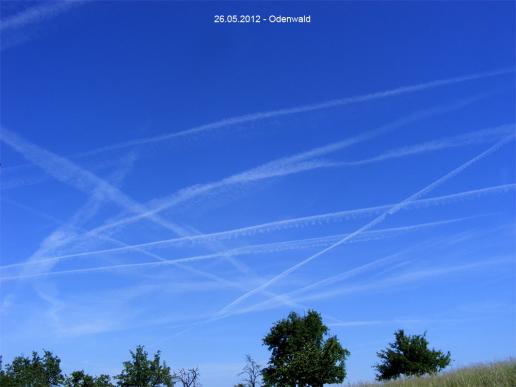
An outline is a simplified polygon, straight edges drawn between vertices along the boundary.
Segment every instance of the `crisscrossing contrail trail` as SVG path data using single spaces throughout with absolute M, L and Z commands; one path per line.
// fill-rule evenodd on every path
M 302 113 L 365 102 L 377 99 L 396 96 L 458 83 L 513 73 L 514 73 L 514 68 L 505 68 L 492 71 L 472 74 L 452 78 L 448 78 L 434 81 L 366 94 L 338 99 L 312 104 L 294 107 L 254 113 L 236 116 L 205 124 L 181 131 L 157 136 L 141 138 L 94 149 L 93 150 L 81 153 L 75 156 L 84 156 L 96 154 L 119 149 L 164 141 L 236 125 L 272 118 Z
M 243 294 L 221 309 L 217 314 L 221 317 L 232 308 L 251 296 L 267 288 L 315 259 L 363 233 L 384 221 L 388 217 L 398 212 L 412 202 L 436 188 L 468 167 L 486 157 L 506 144 L 514 139 L 514 135 L 511 135 L 498 142 L 483 152 L 454 169 L 420 190 L 398 203 L 394 205 L 372 220 L 352 233 L 348 235 L 326 248 L 314 254 L 285 270 L 276 276 L 254 289 Z

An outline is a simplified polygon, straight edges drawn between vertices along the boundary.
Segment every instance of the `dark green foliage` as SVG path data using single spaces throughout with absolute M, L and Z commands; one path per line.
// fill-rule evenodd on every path
M 74 371 L 66 378 L 65 387 L 116 387 L 111 382 L 111 378 L 107 375 L 101 375 L 97 377 L 91 376 L 82 371 Z
M 138 346 L 135 352 L 131 351 L 132 360 L 123 363 L 124 369 L 120 375 L 116 376 L 118 382 L 118 386 L 123 387 L 153 387 L 164 386 L 169 387 L 173 386 L 172 378 L 170 368 L 165 363 L 161 364 L 160 354 L 159 350 L 155 355 L 153 360 L 148 360 L 148 353 L 144 350 L 143 346 Z
M 342 347 L 336 337 L 325 338 L 328 333 L 328 329 L 323 323 L 320 315 L 314 311 L 310 311 L 303 317 L 292 311 L 287 318 L 276 323 L 263 341 L 272 353 L 267 367 L 262 371 L 263 381 L 266 386 L 308 386 L 321 387 L 325 384 L 342 383 L 346 375 L 344 362 L 350 352 Z
M 57 386 L 65 381 L 60 368 L 60 359 L 49 351 L 45 351 L 42 358 L 37 352 L 33 352 L 31 358 L 22 356 L 16 357 L 11 364 L 7 365 L 5 371 L 0 371 L 0 378 L 1 386 L 46 387 Z
M 428 348 L 428 342 L 426 338 L 426 333 L 422 335 L 406 335 L 402 329 L 395 332 L 395 342 L 390 344 L 388 348 L 377 353 L 378 356 L 382 361 L 373 367 L 378 371 L 377 380 L 386 380 L 395 379 L 401 376 L 419 376 L 427 374 L 435 374 L 449 365 L 451 359 L 449 351 L 445 354 L 444 352 Z

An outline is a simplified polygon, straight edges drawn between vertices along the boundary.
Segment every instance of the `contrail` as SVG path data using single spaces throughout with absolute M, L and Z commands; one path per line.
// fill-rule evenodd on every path
M 375 268 L 383 266 L 387 264 L 395 262 L 401 256 L 406 254 L 410 250 L 414 250 L 413 249 L 408 249 L 380 258 L 345 271 L 345 272 L 335 275 L 305 286 L 299 289 L 290 292 L 284 295 L 292 299 L 299 299 L 301 294 L 305 293 L 308 291 L 334 283 L 345 279 L 349 279 Z M 273 307 L 275 305 L 274 300 L 268 299 L 252 306 L 241 309 L 247 313 L 256 310 L 262 310 Z M 240 311 L 234 311 L 230 314 L 240 314 Z
M 43 239 L 36 251 L 28 258 L 28 262 L 32 262 L 36 261 L 44 254 L 48 254 L 75 237 L 77 229 L 89 219 L 97 213 L 102 203 L 106 200 L 105 193 L 100 186 L 93 190 L 85 204 L 77 211 L 73 214 L 69 221 L 65 222 L 58 222 L 60 226 Z M 123 159 L 124 165 L 111 175 L 114 181 L 120 181 L 130 170 L 135 160 L 135 155 L 131 154 Z M 54 307 L 60 303 L 56 296 L 48 294 L 47 290 L 36 283 L 34 289 L 37 295 L 49 303 Z M 41 271 L 43 268 L 48 271 L 52 264 L 52 262 L 41 263 L 37 268 Z M 29 270 L 25 266 L 22 275 L 36 274 L 34 270 Z M 100 238 L 106 239 L 106 237 L 98 236 Z M 33 266 L 27 265 L 29 269 Z
M 223 315 L 232 308 L 251 296 L 267 288 L 318 257 L 332 250 L 382 222 L 388 217 L 393 215 L 420 197 L 426 194 L 475 163 L 486 157 L 514 139 L 513 135 L 505 138 L 478 155 L 435 181 L 424 188 L 411 195 L 355 231 L 328 247 L 316 253 L 294 265 L 261 285 L 237 298 L 228 304 L 219 311 L 217 315 Z
M 482 143 L 499 140 L 503 136 L 507 136 L 514 132 L 515 128 L 515 124 L 505 124 L 494 127 L 479 130 L 455 136 L 427 142 L 410 146 L 394 149 L 373 157 L 356 161 L 329 163 L 329 166 L 333 165 L 338 166 L 357 166 L 381 162 L 387 160 L 409 156 L 418 155 L 424 153 Z
M 91 195 L 84 205 L 78 211 L 77 210 L 67 222 L 61 222 L 59 227 L 56 229 L 42 241 L 38 250 L 33 254 L 29 258 L 27 263 L 34 263 L 42 254 L 46 254 L 62 244 L 67 240 L 74 237 L 78 228 L 98 212 L 99 208 L 106 198 L 105 191 L 100 187 L 92 191 Z M 119 181 L 128 173 L 135 161 L 135 155 L 131 154 L 122 160 L 124 163 L 123 167 L 113 173 L 111 179 L 115 181 Z M 50 261 L 46 263 L 52 263 Z
M 301 172 L 319 168 L 324 168 L 352 166 L 357 166 L 385 161 L 391 159 L 416 155 L 428 152 L 486 142 L 497 139 L 497 137 L 514 131 L 514 124 L 505 124 L 494 127 L 483 129 L 455 136 L 391 150 L 374 157 L 353 161 L 335 162 L 320 160 L 322 161 L 315 160 L 311 162 L 301 163 L 297 164 L 289 170 L 281 170 L 283 174 Z M 3 171 L 3 181 L 0 190 L 6 190 L 20 187 L 21 186 L 38 184 L 47 180 L 50 176 L 31 176 L 23 178 L 10 178 L 6 175 L 11 175 L 29 167 L 33 167 L 33 165 L 28 164 L 16 167 L 6 167 Z M 100 164 L 93 167 L 94 170 L 100 168 L 105 169 L 118 161 L 109 159 L 104 161 Z M 263 173 L 263 177 L 266 178 L 266 173 Z
M 277 221 L 223 231 L 162 240 L 113 248 L 87 251 L 56 256 L 48 259 L 56 261 L 74 257 L 78 257 L 92 255 L 107 254 L 132 250 L 134 249 L 160 246 L 167 245 L 179 245 L 185 243 L 193 243 L 206 240 L 222 240 L 268 233 L 280 230 L 310 226 L 315 226 L 323 224 L 336 222 L 348 219 L 355 219 L 366 216 L 377 214 L 387 209 L 391 208 L 394 204 L 383 205 L 365 208 L 340 211 Z M 481 196 L 497 194 L 516 190 L 516 183 L 494 186 L 436 197 L 418 200 L 414 201 L 403 208 L 404 210 L 422 208 L 475 198 Z M 24 265 L 26 263 L 18 263 L 8 265 L 0 266 L 0 270 Z
M 120 218 L 91 230 L 85 237 L 151 216 L 198 197 L 206 195 L 229 187 L 275 177 L 279 177 L 314 169 L 328 166 L 326 162 L 311 159 L 345 148 L 370 139 L 389 131 L 432 116 L 449 112 L 464 107 L 485 97 L 484 94 L 463 99 L 457 102 L 444 106 L 440 106 L 418 111 L 400 119 L 350 138 L 306 151 L 298 154 L 277 159 L 240 173 L 225 178 L 215 182 L 190 186 L 180 190 L 173 194 L 161 199 L 156 199 L 147 205 L 148 211 Z
M 438 276 L 448 275 L 453 273 L 477 269 L 490 266 L 510 263 L 514 263 L 514 257 L 502 257 L 495 260 L 491 259 L 467 264 L 441 267 L 441 268 L 412 271 L 385 278 L 377 282 L 364 284 L 329 290 L 296 298 L 293 302 L 307 302 L 330 298 L 338 295 L 347 294 L 353 294 L 388 287 L 390 290 L 394 286 L 417 281 Z M 277 305 L 270 302 L 265 301 L 258 304 L 245 308 L 234 311 L 231 311 L 221 316 L 209 319 L 211 321 L 234 315 L 239 315 L 273 308 Z
M 103 198 L 108 198 L 121 207 L 138 214 L 147 213 L 148 209 L 130 198 L 111 184 L 68 160 L 23 139 L 13 132 L 2 127 L 1 136 L 1 140 L 23 155 L 27 159 L 39 167 L 58 180 L 88 194 L 93 191 Z M 157 224 L 182 236 L 188 235 L 183 228 L 173 223 L 166 221 L 155 215 L 151 214 L 144 216 Z M 60 231 L 56 234 L 51 234 L 44 242 L 45 250 L 51 249 L 53 244 L 58 243 L 63 246 L 70 239 L 70 235 L 65 236 Z M 94 202 L 98 205 L 98 201 Z
M 447 266 L 436 268 L 426 269 L 404 273 L 396 276 L 390 277 L 376 283 L 360 285 L 350 288 L 348 287 L 339 289 L 335 289 L 302 297 L 303 301 L 320 299 L 332 297 L 339 294 L 351 293 L 357 291 L 362 291 L 369 290 L 381 287 L 389 287 L 408 282 L 412 282 L 429 277 L 444 275 L 456 272 L 474 269 L 482 267 L 504 264 L 514 264 L 514 257 L 499 257 L 499 258 L 452 266 Z
M 88 194 L 93 191 L 101 190 L 105 196 L 121 207 L 133 213 L 141 214 L 148 213 L 148 209 L 128 197 L 117 188 L 90 172 L 82 168 L 68 160 L 23 139 L 12 131 L 2 127 L 0 132 L 1 140 L 21 154 L 28 160 L 39 167 L 58 180 L 79 190 Z M 150 213 L 142 217 L 147 217 L 156 223 L 180 235 L 184 231 L 179 227 Z
M 0 191 L 18 188 L 23 186 L 34 185 L 44 182 L 53 178 L 49 175 L 40 173 L 39 169 L 33 163 L 28 163 L 20 165 L 2 168 L 1 174 L 2 178 L 2 183 L 0 187 Z M 120 162 L 119 157 L 113 157 L 106 160 L 96 161 L 89 163 L 88 169 L 98 175 L 99 171 L 108 171 L 117 166 Z
M 181 269 L 200 276 L 225 285 L 232 288 L 243 290 L 249 290 L 249 287 L 240 282 L 230 281 L 211 273 L 196 269 L 192 267 L 179 263 L 172 263 L 173 265 Z M 66 224 L 63 221 L 52 216 L 19 203 L 4 199 L 2 200 L 21 208 L 60 225 Z M 273 293 L 268 291 L 263 294 L 280 303 L 295 307 L 299 307 L 299 305 L 294 303 L 286 296 L 280 297 Z M 168 260 L 156 254 L 140 248 L 134 250 L 158 261 L 167 262 Z M 98 237 L 104 240 L 123 246 L 127 246 L 127 244 L 116 239 L 107 236 L 99 235 Z M 16 265 L 13 267 L 36 265 L 51 261 L 43 260 L 25 262 L 25 264 Z M 66 227 L 78 232 L 84 232 L 79 226 L 75 226 L 73 221 L 67 223 Z M 83 213 L 85 208 L 89 206 L 85 206 L 77 213 Z M 95 195 L 91 200 L 95 200 Z M 77 215 L 72 218 L 77 219 Z M 223 252 L 221 255 L 224 257 Z
M 83 3 L 83 1 L 67 0 L 65 1 L 51 2 L 47 4 L 39 6 L 33 6 L 12 16 L 5 18 L 0 21 L 0 32 L 2 36 L 0 51 L 3 51 L 9 48 L 23 43 L 29 40 L 31 36 L 25 32 L 24 34 L 16 34 L 17 31 L 29 25 L 38 23 L 56 16 L 72 9 L 72 7 Z M 17 3 L 24 3 L 23 0 Z
M 9 130 L 2 128 L 1 135 L 1 140 L 23 155 L 28 160 L 39 167 L 58 180 L 88 194 L 92 191 L 99 192 L 100 195 L 110 198 L 113 202 L 126 209 L 152 221 L 170 230 L 183 237 L 191 234 L 178 225 L 164 220 L 148 211 L 148 209 L 131 199 L 117 188 L 90 172 L 83 169 L 70 161 L 25 140 Z M 225 257 L 228 262 L 233 265 L 242 273 L 244 273 L 243 267 L 231 258 Z M 66 244 L 66 237 L 59 235 L 59 245 Z M 46 243 L 52 243 L 57 235 L 53 235 L 48 240 L 47 238 Z M 141 215 L 147 213 L 149 215 Z
M 70 9 L 72 7 L 84 3 L 83 1 L 70 0 L 66 1 L 61 1 L 56 3 L 52 3 L 39 6 L 35 6 L 8 18 L 0 21 L 0 32 L 4 32 L 8 30 L 18 29 L 30 24 L 39 22 L 43 20 L 57 15 Z
M 99 148 L 79 154 L 78 156 L 92 155 L 104 152 L 163 141 L 228 127 L 240 124 L 248 123 L 277 117 L 309 112 L 336 107 L 366 102 L 374 100 L 427 90 L 443 86 L 514 73 L 514 68 L 505 68 L 487 72 L 483 72 L 457 77 L 444 79 L 386 90 L 368 94 L 338 99 L 331 100 L 319 103 L 295 107 L 255 113 L 237 116 L 198 126 L 185 130 L 174 133 L 170 133 L 158 136 L 137 139 Z
M 28 160 L 39 167 L 58 180 L 75 188 L 86 193 L 95 192 L 103 198 L 108 198 L 118 205 L 134 213 L 141 214 L 148 212 L 148 209 L 130 198 L 117 188 L 105 180 L 82 168 L 68 160 L 23 139 L 19 136 L 9 130 L 2 128 L 0 139 L 7 144 L 20 153 Z M 190 235 L 183 227 L 164 220 L 157 216 L 149 213 L 149 215 L 142 216 L 149 219 L 163 227 L 174 232 L 183 237 Z M 66 244 L 69 238 L 59 234 L 59 244 L 62 245 Z M 235 266 L 243 274 L 242 268 L 233 260 L 227 257 L 225 259 Z M 52 234 L 46 241 L 46 244 L 55 242 L 56 235 Z M 95 205 L 99 205 L 99 201 L 95 201 Z M 48 249 L 51 245 L 45 247 Z
M 243 246 L 219 252 L 175 259 L 169 259 L 159 258 L 159 261 L 138 263 L 110 265 L 89 268 L 61 271 L 36 273 L 36 275 L 0 277 L 0 280 L 30 278 L 44 276 L 70 274 L 121 269 L 158 266 L 167 265 L 174 265 L 209 260 L 220 257 L 224 255 L 230 255 L 234 256 L 265 253 L 273 253 L 285 251 L 317 247 L 330 245 L 350 234 L 338 234 L 327 236 L 286 241 Z M 383 229 L 374 231 L 364 232 L 362 236 L 355 238 L 352 242 L 361 242 L 381 239 L 398 235 L 404 233 L 458 222 L 472 218 L 468 217 L 399 227 Z M 58 261 L 64 258 L 55 258 L 43 259 L 33 262 L 27 262 L 2 266 L 0 269 L 8 269 L 30 265 L 45 264 Z
M 394 263 L 400 259 L 401 257 L 417 250 L 427 250 L 439 243 L 443 243 L 440 241 L 436 242 L 434 241 L 407 248 L 397 252 L 352 268 L 340 273 L 309 284 L 305 286 L 285 294 L 290 299 L 297 299 L 300 295 L 312 290 L 323 287 L 352 278 L 376 268 L 390 264 L 390 268 L 392 268 Z M 252 310 L 262 310 L 272 306 L 275 300 L 269 299 L 242 310 L 249 312 Z M 411 262 L 406 260 L 401 263 Z M 365 233 L 372 233 L 370 231 Z

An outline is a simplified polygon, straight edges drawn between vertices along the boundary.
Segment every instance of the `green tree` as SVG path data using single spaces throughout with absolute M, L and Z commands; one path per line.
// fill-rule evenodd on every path
M 267 336 L 262 340 L 272 353 L 267 367 L 262 370 L 263 381 L 266 386 L 308 386 L 321 387 L 325 384 L 342 383 L 346 375 L 344 362 L 350 351 L 343 348 L 335 336 L 324 339 L 328 334 L 328 328 L 323 324 L 320 314 L 312 310 L 302 317 L 292 311 L 287 318 L 276 323 L 271 329 Z
M 173 386 L 172 377 L 170 370 L 170 367 L 166 366 L 165 362 L 161 363 L 161 356 L 159 351 L 155 353 L 153 360 L 148 359 L 148 353 L 145 351 L 143 346 L 137 346 L 136 351 L 130 351 L 132 359 L 123 363 L 124 368 L 121 374 L 115 377 L 118 381 L 118 386 L 123 387 L 159 387 L 164 386 L 169 387 Z
M 14 381 L 7 375 L 3 367 L 3 358 L 0 354 L 0 386 L 7 387 L 15 387 Z
M 81 370 L 72 372 L 66 379 L 65 383 L 65 387 L 116 387 L 111 382 L 111 378 L 107 375 L 101 375 L 97 377 L 94 377 L 87 374 Z
M 65 381 L 60 366 L 60 359 L 49 351 L 44 351 L 42 358 L 37 352 L 33 352 L 31 357 L 18 356 L 11 363 L 7 365 L 5 371 L 1 371 L 0 376 L 1 386 L 45 387 L 57 386 Z
M 428 348 L 428 342 L 426 338 L 426 332 L 422 335 L 406 335 L 402 329 L 395 332 L 395 343 L 390 343 L 388 348 L 377 353 L 378 356 L 382 361 L 373 367 L 379 372 L 376 374 L 377 381 L 395 379 L 401 376 L 418 376 L 436 373 L 448 366 L 451 360 L 450 352 L 444 353 L 440 351 Z

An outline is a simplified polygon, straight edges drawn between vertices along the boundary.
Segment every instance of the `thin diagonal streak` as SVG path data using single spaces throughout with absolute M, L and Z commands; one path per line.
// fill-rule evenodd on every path
M 437 80 L 425 83 L 407 86 L 361 95 L 327 101 L 313 104 L 262 112 L 253 113 L 224 119 L 198 126 L 178 132 L 165 134 L 152 137 L 142 138 L 128 141 L 99 148 L 76 155 L 80 157 L 130 147 L 170 140 L 176 138 L 241 124 L 277 117 L 309 112 L 341 106 L 365 102 L 378 99 L 406 94 L 435 88 L 447 85 L 513 73 L 514 68 L 505 68 L 488 72 L 465 75 L 460 77 Z
M 471 165 L 494 152 L 513 139 L 515 135 L 511 135 L 498 142 L 483 152 L 438 179 L 424 188 L 411 195 L 386 211 L 371 221 L 335 243 L 324 249 L 312 255 L 287 269 L 263 284 L 248 292 L 242 295 L 221 309 L 217 315 L 223 315 L 232 308 L 251 296 L 266 289 L 266 288 L 284 278 L 315 259 L 334 249 L 384 221 L 388 217 L 396 213 L 406 206 L 420 197 L 431 191 L 451 178 L 458 174 Z

